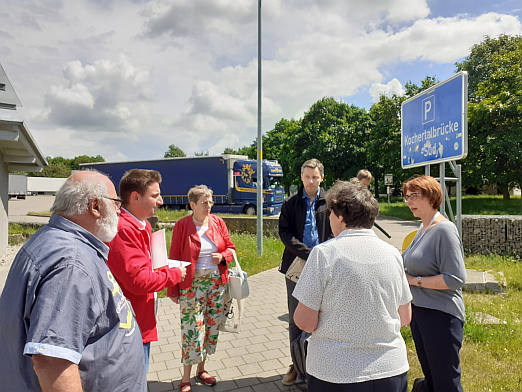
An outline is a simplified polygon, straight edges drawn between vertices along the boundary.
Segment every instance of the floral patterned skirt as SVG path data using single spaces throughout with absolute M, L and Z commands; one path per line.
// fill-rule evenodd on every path
M 192 365 L 200 363 L 206 360 L 207 355 L 215 353 L 219 332 L 218 327 L 223 314 L 223 295 L 226 287 L 221 282 L 220 272 L 216 271 L 194 277 L 191 287 L 187 289 L 180 289 L 180 295 L 179 299 L 181 324 L 182 352 L 181 362 L 185 365 Z

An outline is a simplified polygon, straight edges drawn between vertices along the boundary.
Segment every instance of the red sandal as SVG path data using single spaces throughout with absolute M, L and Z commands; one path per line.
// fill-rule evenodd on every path
M 186 383 L 181 382 L 178 387 L 180 392 L 187 392 L 191 392 L 191 383 L 190 381 L 188 382 L 184 382 Z M 183 387 L 184 388 L 188 386 L 190 388 L 186 389 L 183 391 Z
M 196 380 L 203 384 L 210 386 L 214 386 L 216 383 L 217 382 L 215 377 L 209 375 L 207 371 L 205 370 L 201 370 L 203 371 L 198 372 L 196 378 Z M 206 372 L 206 376 L 202 375 Z

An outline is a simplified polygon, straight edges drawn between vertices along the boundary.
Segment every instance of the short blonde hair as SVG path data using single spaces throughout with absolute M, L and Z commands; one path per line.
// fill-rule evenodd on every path
M 213 195 L 213 191 L 205 185 L 201 184 L 203 185 L 198 185 L 193 187 L 189 190 L 187 195 L 188 197 L 189 202 L 192 202 L 197 203 L 197 202 L 201 196 L 208 196 L 212 197 Z
M 357 174 L 357 176 L 356 176 L 359 181 L 363 179 L 367 179 L 371 182 L 373 177 L 370 171 L 369 171 L 365 169 L 361 169 Z

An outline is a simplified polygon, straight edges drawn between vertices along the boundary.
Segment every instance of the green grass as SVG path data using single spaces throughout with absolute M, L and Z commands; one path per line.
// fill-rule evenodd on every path
M 189 211 L 184 209 L 180 210 L 176 210 L 164 208 L 160 208 L 156 211 L 156 215 L 158 216 L 160 222 L 169 222 L 176 221 L 180 219 L 189 214 Z
M 176 210 L 164 208 L 158 209 L 156 214 L 161 222 L 171 222 L 176 221 L 182 218 L 187 215 L 191 214 L 191 210 Z M 256 218 L 254 216 L 243 214 L 218 213 L 214 215 L 222 217 L 249 217 Z
M 278 266 L 280 262 L 284 246 L 278 238 L 270 237 L 264 237 L 263 244 L 263 255 L 257 255 L 257 235 L 240 233 L 242 234 L 231 233 L 231 238 L 237 250 L 237 256 L 243 270 L 247 272 L 249 276 Z M 170 249 L 172 234 L 172 230 L 166 230 L 167 248 Z
M 507 287 L 504 293 L 498 294 L 474 292 L 464 292 L 467 317 L 464 329 L 464 343 L 461 351 L 462 379 L 464 390 L 471 392 L 488 391 L 520 391 L 522 386 L 522 378 L 521 374 L 522 362 L 522 261 L 504 256 L 493 256 L 467 255 L 466 260 L 466 268 L 503 272 L 507 282 Z M 415 377 L 422 377 L 422 373 L 417 359 L 413 342 L 409 328 L 403 328 L 401 332 L 406 341 L 410 366 L 409 378 L 410 388 Z M 486 313 L 499 318 L 503 323 L 496 325 L 489 325 L 479 324 L 473 316 L 476 312 Z
M 52 213 L 50 211 L 46 211 L 36 212 L 31 211 L 26 214 L 26 215 L 31 216 L 35 216 L 50 217 Z
M 23 225 L 14 223 L 9 223 L 8 226 L 8 234 L 34 234 L 41 227 L 39 226 L 27 225 Z
M 522 215 L 522 202 L 520 197 L 514 197 L 506 201 L 500 196 L 478 195 L 480 196 L 463 196 L 462 201 L 462 213 L 468 215 Z M 413 220 L 417 219 L 412 214 L 407 205 L 401 199 L 397 198 L 392 199 L 391 203 L 387 203 L 386 199 L 381 198 L 379 201 L 379 215 L 384 216 L 396 217 L 407 220 Z M 455 198 L 451 198 L 453 212 L 456 213 L 456 209 Z

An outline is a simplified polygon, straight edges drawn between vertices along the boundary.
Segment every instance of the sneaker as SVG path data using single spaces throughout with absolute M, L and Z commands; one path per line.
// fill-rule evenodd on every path
M 291 364 L 287 372 L 283 377 L 282 380 L 282 384 L 286 386 L 288 386 L 293 385 L 296 381 L 297 377 L 297 373 L 295 369 L 293 364 Z

